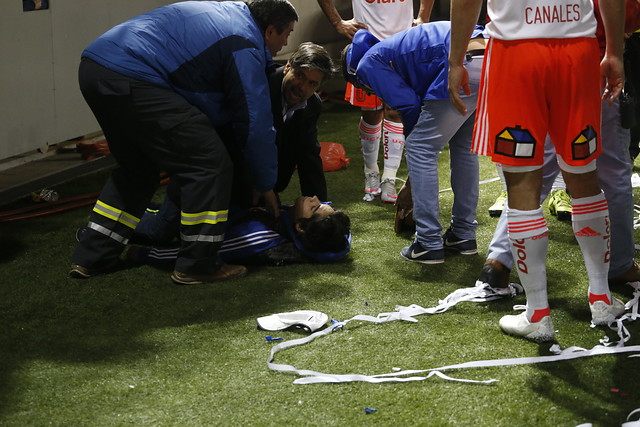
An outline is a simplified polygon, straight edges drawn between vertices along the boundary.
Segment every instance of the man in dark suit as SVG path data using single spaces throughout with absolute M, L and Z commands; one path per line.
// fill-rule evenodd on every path
M 278 148 L 278 178 L 274 189 L 276 193 L 283 191 L 288 185 L 297 167 L 302 196 L 316 196 L 322 201 L 327 201 L 327 191 L 320 153 L 320 144 L 317 137 L 317 122 L 322 108 L 320 99 L 316 92 L 322 83 L 332 77 L 337 71 L 326 49 L 316 44 L 308 42 L 301 44 L 292 54 L 286 65 L 278 68 L 269 76 L 269 82 L 274 126 L 276 130 L 276 141 Z

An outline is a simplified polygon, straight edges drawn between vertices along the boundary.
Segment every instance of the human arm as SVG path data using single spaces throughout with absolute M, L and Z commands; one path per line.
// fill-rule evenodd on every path
M 267 190 L 269 191 L 260 192 L 260 195 L 264 201 L 264 206 L 268 213 L 277 218 L 280 214 L 280 209 L 277 197 L 273 190 Z
M 429 22 L 431 14 L 435 0 L 420 0 L 420 7 L 417 16 L 413 22 L 413 27 L 424 23 Z
M 340 14 L 337 10 L 334 4 L 334 0 L 317 0 L 318 4 L 329 21 L 331 25 L 335 28 L 337 32 L 350 40 L 353 39 L 354 34 L 360 29 L 367 29 L 366 25 L 358 22 L 354 19 L 344 21 Z
M 251 182 L 256 191 L 262 193 L 272 191 L 277 177 L 277 147 L 275 143 L 275 131 L 273 124 L 270 96 L 265 68 L 265 51 L 257 48 L 236 50 L 225 74 L 223 83 L 227 101 L 226 110 L 232 113 L 231 126 L 233 130 L 234 140 L 242 154 L 251 178 Z
M 455 108 L 463 115 L 467 115 L 467 109 L 460 95 L 460 87 L 464 93 L 469 96 L 471 92 L 468 73 L 463 64 L 468 44 L 474 28 L 479 16 L 482 5 L 482 0 L 451 0 L 451 39 L 449 57 L 448 88 L 450 99 Z
M 599 2 L 600 9 L 605 30 L 606 48 L 605 53 L 600 66 L 602 85 L 605 89 L 602 96 L 603 101 L 607 100 L 610 105 L 620 94 L 624 85 L 623 49 L 624 37 L 625 7 L 624 0 L 610 0 Z

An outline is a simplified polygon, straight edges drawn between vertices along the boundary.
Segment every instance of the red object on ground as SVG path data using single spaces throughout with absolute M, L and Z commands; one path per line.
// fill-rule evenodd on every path
M 346 152 L 342 144 L 331 142 L 320 142 L 321 146 L 321 151 L 320 153 L 323 165 L 323 171 L 327 172 L 339 170 L 345 168 L 349 165 L 350 159 L 346 157 Z

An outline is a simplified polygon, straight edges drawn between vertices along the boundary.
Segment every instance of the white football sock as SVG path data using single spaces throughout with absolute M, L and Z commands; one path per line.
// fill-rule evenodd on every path
M 382 180 L 387 179 L 385 178 L 395 179 L 401 163 L 405 139 L 403 132 L 403 124 L 401 123 L 384 120 L 383 130 L 384 162 Z
M 365 173 L 374 172 L 380 173 L 377 161 L 378 157 L 382 125 L 379 123 L 375 125 L 367 124 L 361 117 L 359 125 L 359 130 L 362 153 L 363 152 Z
M 572 225 L 575 236 L 582 251 L 589 279 L 589 299 L 591 303 L 601 299 L 611 305 L 611 295 L 607 279 L 610 259 L 610 226 L 608 205 L 603 192 L 594 196 L 576 199 L 572 198 Z
M 517 270 L 522 285 L 525 291 L 527 303 L 526 315 L 528 320 L 535 322 L 550 314 L 547 292 L 546 267 L 546 258 L 548 247 L 548 228 L 542 213 L 542 208 L 529 211 L 522 211 L 507 207 L 508 231 L 511 245 L 511 249 L 515 262 L 514 266 Z

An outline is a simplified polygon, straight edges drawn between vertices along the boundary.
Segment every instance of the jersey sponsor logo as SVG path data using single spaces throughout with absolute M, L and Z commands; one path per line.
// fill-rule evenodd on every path
M 515 126 L 517 127 L 508 127 L 502 130 L 496 137 L 494 152 L 508 157 L 521 158 L 533 158 L 534 156 L 537 142 L 528 130 L 522 129 L 520 125 Z
M 594 128 L 590 124 L 585 128 L 580 133 L 572 142 L 572 153 L 573 159 L 578 160 L 587 159 L 596 152 L 597 146 L 597 134 Z
M 562 5 L 552 5 L 532 7 L 526 7 L 524 10 L 524 17 L 526 24 L 532 25 L 539 24 L 578 22 L 581 20 L 581 16 L 580 6 L 576 4 L 566 4 Z

